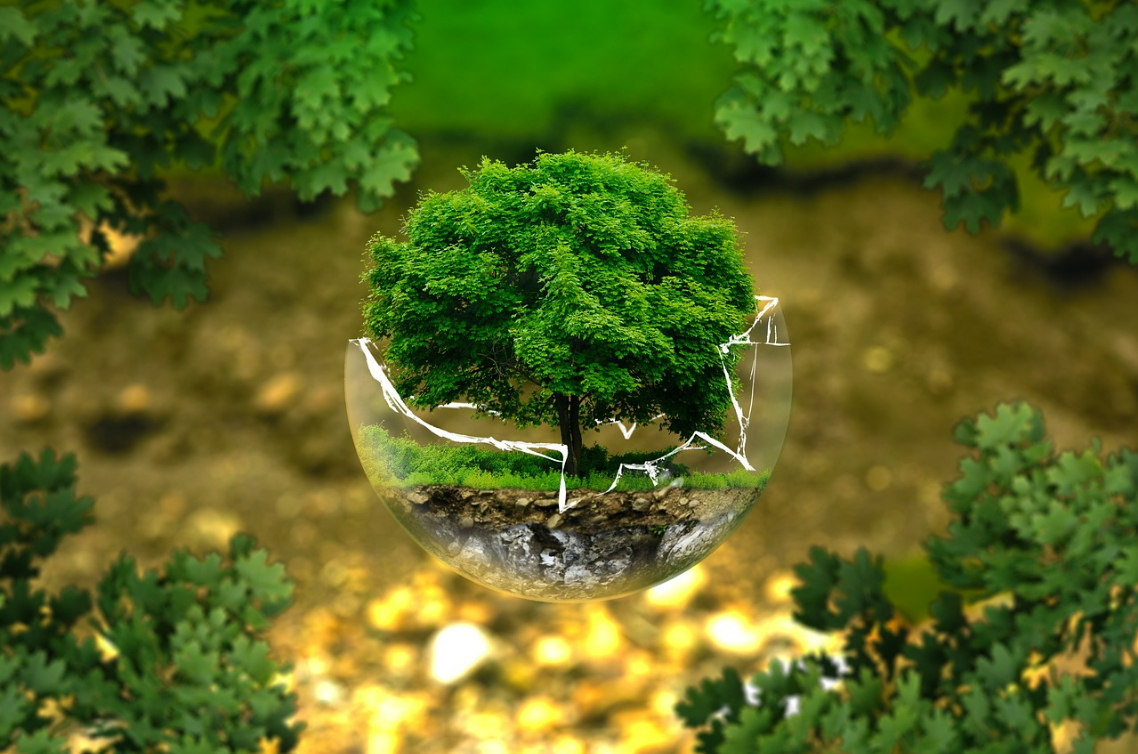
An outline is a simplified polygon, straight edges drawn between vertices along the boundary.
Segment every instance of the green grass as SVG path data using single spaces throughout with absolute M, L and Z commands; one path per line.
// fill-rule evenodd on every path
M 494 139 L 529 139 L 550 133 L 562 119 L 563 108 L 582 107 L 605 120 L 630 116 L 666 122 L 683 136 L 714 140 L 722 138 L 712 125 L 713 102 L 729 86 L 735 67 L 731 49 L 708 41 L 717 24 L 698 2 L 579 0 L 573 3 L 519 2 L 512 0 L 419 0 L 413 52 L 404 61 L 414 80 L 394 91 L 390 110 L 399 126 L 409 132 L 457 132 Z
M 562 477 L 556 463 L 530 454 L 485 450 L 473 444 L 441 445 L 421 445 L 405 437 L 393 437 L 381 426 L 371 425 L 361 428 L 359 440 L 360 455 L 366 472 L 375 483 L 405 488 L 430 485 L 454 485 L 480 489 L 516 488 L 547 491 L 558 491 Z M 610 456 L 602 446 L 588 446 L 582 453 L 582 476 L 566 478 L 566 489 L 606 490 L 610 485 L 619 463 L 639 463 L 662 455 L 672 449 Z M 764 488 L 770 472 L 753 473 L 742 469 L 725 474 L 694 473 L 680 463 L 666 463 L 662 466 L 675 476 L 684 478 L 684 488 L 703 489 Z M 625 474 L 616 489 L 622 491 L 644 491 L 656 489 L 647 476 Z

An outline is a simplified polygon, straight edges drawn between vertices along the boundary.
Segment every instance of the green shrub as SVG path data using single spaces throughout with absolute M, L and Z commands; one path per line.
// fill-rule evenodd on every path
M 1138 669 L 1135 646 L 1138 624 L 1138 454 L 1127 450 L 1100 458 L 1097 442 L 1088 452 L 1055 454 L 1046 438 L 1040 413 L 1020 403 L 960 423 L 955 438 L 975 453 L 961 462 L 961 476 L 943 491 L 954 517 L 946 537 L 931 537 L 924 545 L 939 580 L 951 587 L 930 603 L 931 625 L 917 632 L 894 622 L 895 608 L 883 590 L 883 563 L 862 549 L 849 561 L 816 547 L 809 562 L 795 568 L 802 584 L 793 591 L 799 623 L 820 631 L 840 631 L 845 636 L 840 665 L 832 658 L 813 654 L 790 668 L 776 663 L 750 680 L 758 699 L 751 703 L 741 677 L 732 669 L 691 689 L 676 709 L 686 725 L 700 729 L 698 752 L 724 754 L 840 751 L 844 754 L 1052 753 L 1054 726 L 1071 720 L 1082 731 L 1075 752 L 1091 752 L 1095 743 L 1135 729 L 1138 710 Z M 998 596 L 979 615 L 966 613 L 959 589 L 984 600 Z M 1054 664 L 1060 658 L 1079 667 L 1061 674 Z
M 30 585 L 41 573 L 36 561 L 52 556 L 65 535 L 76 533 L 91 523 L 92 499 L 75 495 L 75 457 L 57 458 L 48 450 L 37 460 L 24 454 L 15 465 L 0 465 L 0 639 L 0 749 L 29 753 L 59 752 L 68 734 L 82 728 L 88 737 L 107 742 L 115 752 L 255 752 L 263 740 L 277 739 L 281 751 L 294 750 L 303 724 L 290 721 L 296 711 L 296 696 L 286 691 L 277 674 L 288 670 L 269 658 L 269 647 L 258 636 L 290 602 L 293 587 L 280 564 L 268 565 L 264 550 L 255 550 L 252 538 L 239 534 L 232 539 L 227 563 L 216 553 L 198 559 L 183 551 L 175 552 L 162 571 L 148 570 L 140 575 L 132 558 L 122 555 L 102 577 L 95 596 L 71 586 L 53 595 Z M 92 629 L 112 651 L 106 657 L 91 636 L 79 640 L 76 628 Z M 46 716 L 44 703 L 52 700 L 62 716 Z

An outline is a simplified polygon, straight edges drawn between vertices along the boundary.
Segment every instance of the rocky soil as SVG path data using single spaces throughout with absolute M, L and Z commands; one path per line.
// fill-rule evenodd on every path
M 460 486 L 434 485 L 387 491 L 397 519 L 433 554 L 479 582 L 518 595 L 544 600 L 567 601 L 616 596 L 657 584 L 698 562 L 718 546 L 744 517 L 758 496 L 758 489 L 696 490 L 671 485 L 650 492 L 569 490 L 566 510 L 559 511 L 557 494 L 517 489 L 477 490 Z

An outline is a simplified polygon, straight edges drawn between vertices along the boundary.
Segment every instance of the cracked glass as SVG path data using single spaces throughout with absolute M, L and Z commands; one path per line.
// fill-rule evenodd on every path
M 363 468 L 380 499 L 406 532 L 429 553 L 468 578 L 494 589 L 537 601 L 578 601 L 613 598 L 645 589 L 674 577 L 704 559 L 730 536 L 756 504 L 777 461 L 786 434 L 791 401 L 790 343 L 778 298 L 758 295 L 747 328 L 714 347 L 731 400 L 719 432 L 697 430 L 683 437 L 667 431 L 663 414 L 640 424 L 617 416 L 583 430 L 580 474 L 566 474 L 568 451 L 556 427 L 520 427 L 468 401 L 450 402 L 425 411 L 414 407 L 414 397 L 400 395 L 384 358 L 384 345 L 363 337 L 349 341 L 345 354 L 345 391 L 350 428 Z

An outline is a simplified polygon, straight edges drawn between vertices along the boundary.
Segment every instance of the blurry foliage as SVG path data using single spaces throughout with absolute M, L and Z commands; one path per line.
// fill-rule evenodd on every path
M 791 4 L 773 0 L 708 0 L 707 7 L 726 23 L 720 38 L 732 47 L 745 69 L 719 103 L 716 118 L 730 139 L 741 138 L 762 163 L 779 164 L 786 146 L 814 140 L 833 146 L 850 123 L 871 119 L 880 132 L 890 132 L 898 123 L 916 93 L 937 98 L 956 88 L 971 95 L 968 115 L 948 144 L 930 158 L 925 186 L 942 190 L 946 228 L 964 225 L 974 233 L 984 220 L 998 226 L 1006 210 L 1018 210 L 1019 188 L 1012 162 L 1020 155 L 1030 154 L 1032 167 L 1050 186 L 1066 192 L 1064 206 L 1077 207 L 1084 217 L 1098 216 L 1093 241 L 1111 246 L 1115 254 L 1138 265 L 1138 78 L 1132 74 L 1138 64 L 1138 6 L 1118 0 L 1112 2 L 1003 0 L 987 3 L 964 0 L 806 1 Z
M 1025 405 L 1001 405 L 995 413 L 962 422 L 955 438 L 975 452 L 961 462 L 961 476 L 943 493 L 954 516 L 946 537 L 932 537 L 924 545 L 939 580 L 950 586 L 929 605 L 932 623 L 914 631 L 895 621 L 895 606 L 885 593 L 882 561 L 861 550 L 849 561 L 816 547 L 809 562 L 795 568 L 802 585 L 793 591 L 799 623 L 820 631 L 843 631 L 842 661 L 812 654 L 791 668 L 775 663 L 752 679 L 756 699 L 733 669 L 690 690 L 676 709 L 688 727 L 702 728 L 698 752 L 724 754 L 842 751 L 851 754 L 989 752 L 1054 752 L 1055 725 L 1071 724 L 1081 733 L 1073 751 L 1088 754 L 1097 740 L 1112 739 L 1138 726 L 1138 668 L 1135 641 L 1138 625 L 1138 454 L 1125 450 L 1101 459 L 1096 444 L 1089 452 L 1055 454 L 1045 437 L 1041 414 Z M 965 610 L 961 590 L 990 601 L 982 610 Z M 1056 660 L 1074 667 L 1060 673 Z
M 415 144 L 383 115 L 392 87 L 405 77 L 394 65 L 411 43 L 405 23 L 411 0 L 278 0 L 274 2 L 157 0 L 129 3 L 92 1 L 26 2 L 0 8 L 0 202 L 0 367 L 25 361 L 61 330 L 52 309 L 67 309 L 73 297 L 85 295 L 84 280 L 101 270 L 110 251 L 105 229 L 144 237 L 130 261 L 131 286 L 159 303 L 169 296 L 177 308 L 206 297 L 206 260 L 221 254 L 206 226 L 191 221 L 179 203 L 165 199 L 158 171 L 176 163 L 194 169 L 217 163 L 248 194 L 257 194 L 266 181 L 290 180 L 303 201 L 326 191 L 344 195 L 350 182 L 357 182 L 360 209 L 375 209 L 397 180 L 406 180 L 418 159 Z
M 281 752 L 295 749 L 303 724 L 290 722 L 296 711 L 296 694 L 286 691 L 279 673 L 288 671 L 269 658 L 269 646 L 256 636 L 289 604 L 293 588 L 280 564 L 270 565 L 248 536 L 233 537 L 227 563 L 215 552 L 202 559 L 177 551 L 163 570 L 138 573 L 133 559 L 122 554 L 101 579 L 95 596 L 71 586 L 53 595 L 30 585 L 41 573 L 36 561 L 52 556 L 64 536 L 76 533 L 91 523 L 91 498 L 75 496 L 75 457 L 57 458 L 48 450 L 37 459 L 24 455 L 13 465 L 0 465 L 0 605 L 0 750 L 40 754 L 63 751 L 69 735 L 78 734 L 109 745 L 114 752 L 253 752 L 275 743 Z M 102 645 L 88 635 L 81 642 L 75 631 L 80 626 L 94 631 Z

